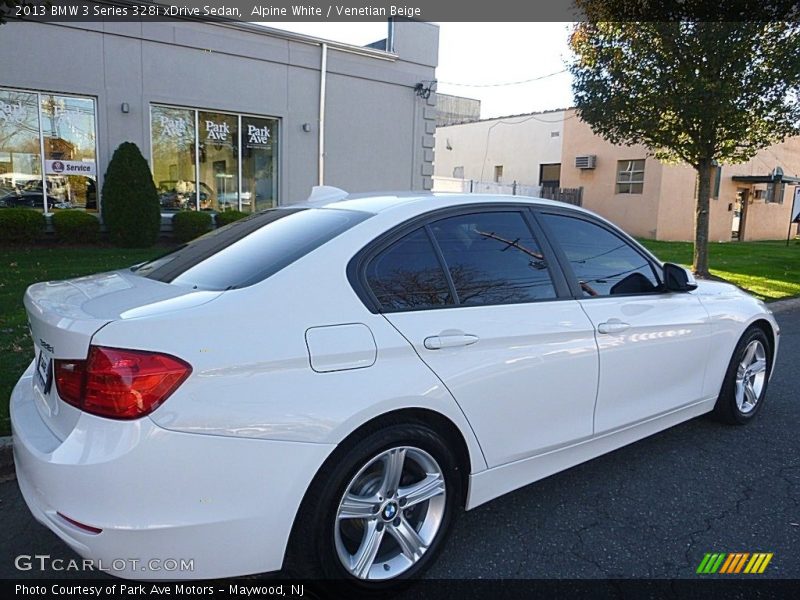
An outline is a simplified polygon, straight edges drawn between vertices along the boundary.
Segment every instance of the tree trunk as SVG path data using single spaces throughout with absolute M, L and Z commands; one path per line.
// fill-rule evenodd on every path
M 711 190 L 712 160 L 702 158 L 696 167 L 699 183 L 695 219 L 695 234 L 693 260 L 693 271 L 697 277 L 705 278 L 710 277 L 708 261 L 709 223 L 710 196 Z

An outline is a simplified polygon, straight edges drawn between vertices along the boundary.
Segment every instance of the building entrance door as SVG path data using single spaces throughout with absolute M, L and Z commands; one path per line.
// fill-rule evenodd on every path
M 734 205 L 734 215 L 732 223 L 732 239 L 737 240 L 743 240 L 745 232 L 747 207 L 750 193 L 750 188 L 738 188 L 736 198 Z

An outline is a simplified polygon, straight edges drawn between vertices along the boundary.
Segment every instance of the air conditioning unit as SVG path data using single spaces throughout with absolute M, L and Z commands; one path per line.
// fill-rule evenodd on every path
M 594 169 L 596 166 L 596 155 L 581 155 L 575 157 L 575 167 L 579 169 Z

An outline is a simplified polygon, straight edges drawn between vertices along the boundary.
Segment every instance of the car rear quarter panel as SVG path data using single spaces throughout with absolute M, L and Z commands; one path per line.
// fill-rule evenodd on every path
M 387 413 L 406 408 L 420 408 L 435 411 L 452 421 L 463 435 L 470 454 L 472 473 L 486 468 L 482 452 L 466 418 L 445 386 L 422 362 L 408 342 L 380 315 L 368 312 L 347 281 L 345 266 L 356 249 L 351 241 L 336 239 L 258 285 L 226 292 L 209 304 L 168 315 L 129 319 L 111 323 L 96 334 L 93 344 L 167 352 L 188 361 L 194 369 L 190 378 L 150 416 L 154 422 L 165 429 L 215 435 L 330 444 L 339 443 L 364 423 Z M 368 327 L 375 341 L 378 356 L 371 366 L 326 372 L 313 371 L 305 338 L 310 328 L 359 323 Z

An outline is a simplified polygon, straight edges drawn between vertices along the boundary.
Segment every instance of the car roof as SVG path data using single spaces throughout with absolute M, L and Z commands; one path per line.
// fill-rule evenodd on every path
M 502 204 L 520 204 L 548 206 L 583 210 L 576 206 L 557 201 L 526 196 L 491 194 L 441 193 L 427 192 L 382 192 L 367 194 L 350 194 L 346 198 L 323 203 L 300 203 L 292 206 L 301 207 L 305 205 L 321 208 L 328 208 L 352 210 L 377 214 L 400 208 L 415 209 L 420 212 L 426 212 L 433 209 L 464 205 L 493 203 Z

